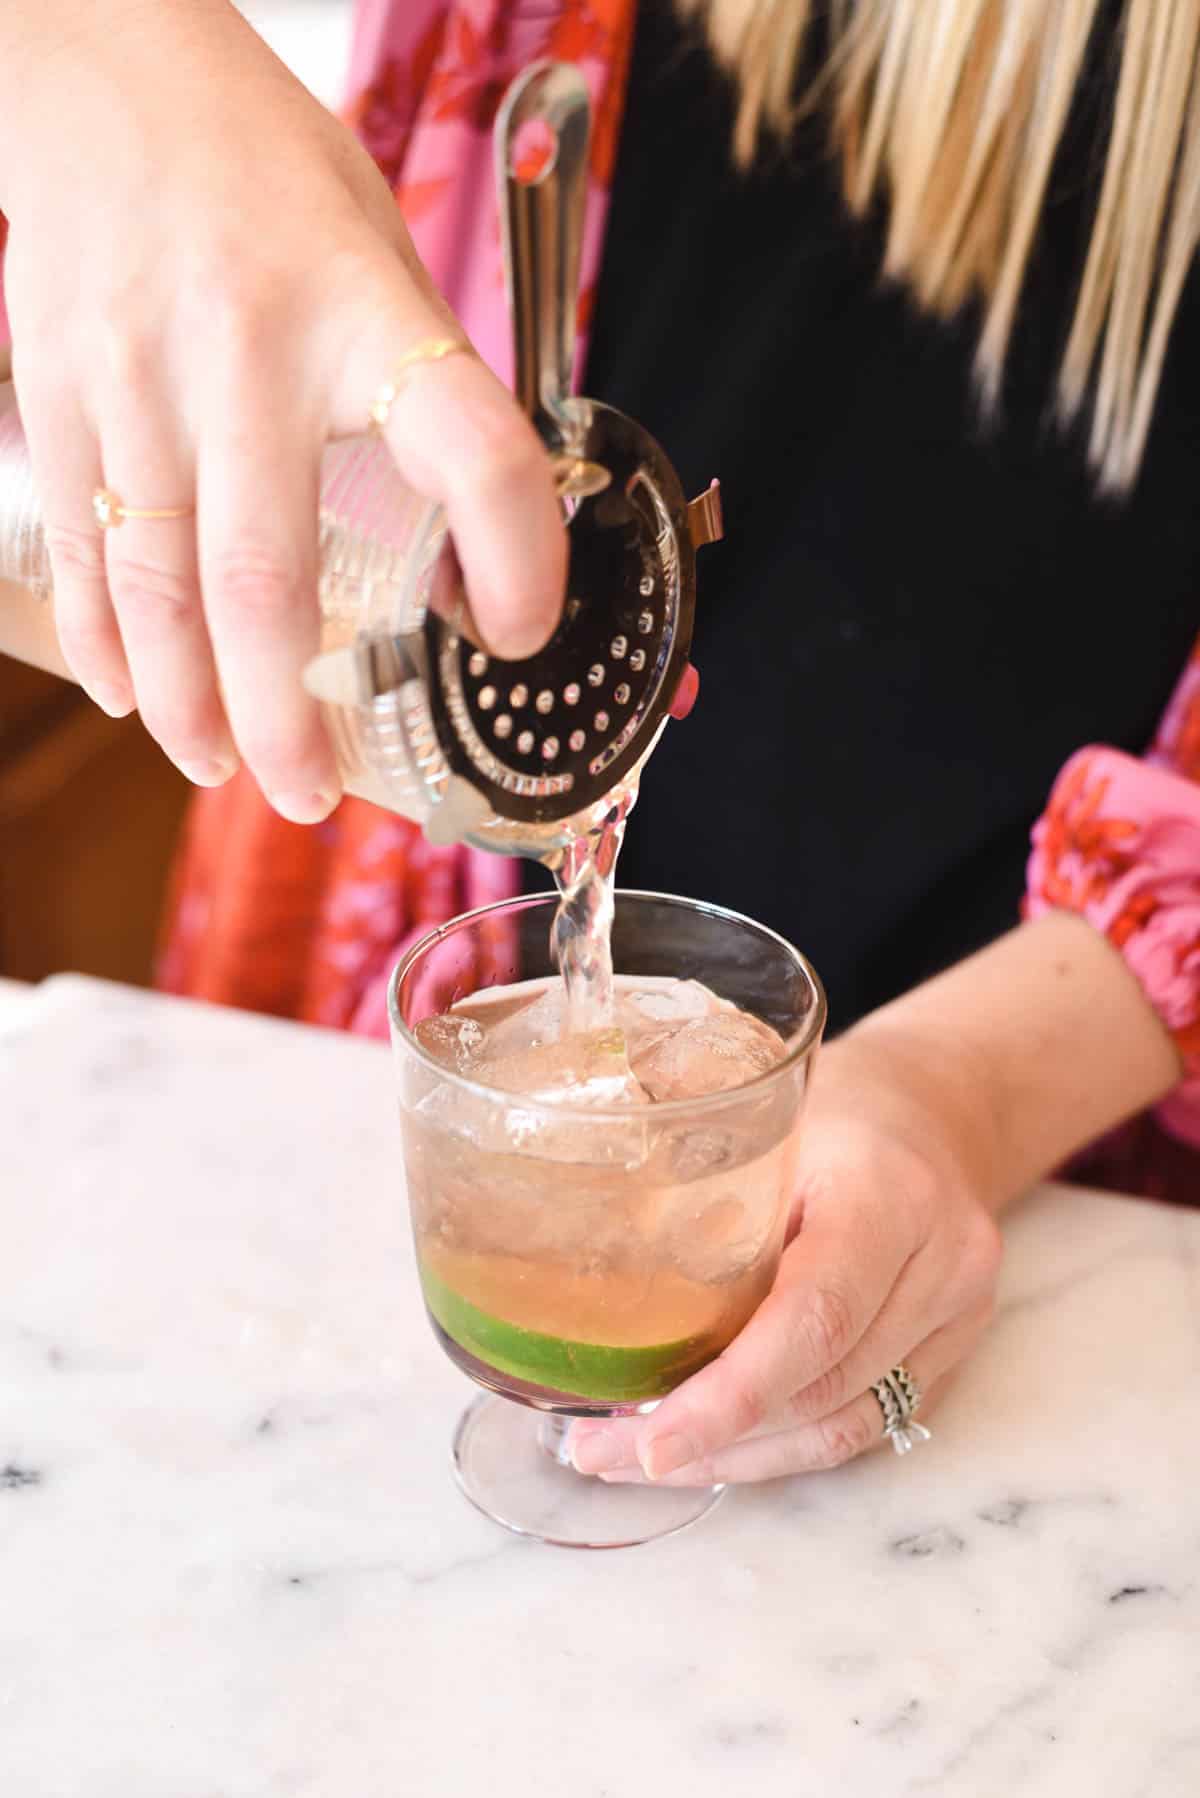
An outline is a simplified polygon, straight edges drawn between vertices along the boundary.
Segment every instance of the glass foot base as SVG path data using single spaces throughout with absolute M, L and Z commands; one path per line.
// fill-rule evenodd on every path
M 460 1488 L 476 1509 L 514 1533 L 557 1546 L 598 1549 L 632 1546 L 667 1536 L 686 1528 L 711 1511 L 725 1493 L 723 1487 L 697 1489 L 607 1484 L 560 1463 L 543 1445 L 546 1415 L 494 1395 L 482 1395 L 471 1404 L 461 1418 L 453 1442 L 454 1467 Z

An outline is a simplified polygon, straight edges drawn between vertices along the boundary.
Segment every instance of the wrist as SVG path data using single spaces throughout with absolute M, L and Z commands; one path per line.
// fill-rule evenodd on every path
M 863 1019 L 830 1046 L 829 1058 L 842 1054 L 848 1069 L 851 1065 L 860 1107 L 867 1092 L 874 1121 L 911 1144 L 924 1158 L 935 1163 L 945 1178 L 967 1189 L 990 1210 L 997 1210 L 1004 1200 L 1001 1114 L 996 1102 L 994 1073 L 985 1046 L 957 1029 L 952 1016 L 933 1017 L 912 1002 L 914 992 Z
M 1180 1078 L 1180 1059 L 1162 1023 L 1117 951 L 1091 925 L 1073 914 L 1053 913 L 1013 931 L 983 951 L 868 1017 L 851 1033 L 871 1042 L 875 1055 L 889 1055 L 906 1085 L 916 1084 L 961 1156 L 987 1205 L 996 1210 L 1052 1172 L 1089 1143 L 1167 1094 Z

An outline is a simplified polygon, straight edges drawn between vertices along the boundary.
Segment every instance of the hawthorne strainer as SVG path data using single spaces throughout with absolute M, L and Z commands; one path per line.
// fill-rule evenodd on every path
M 606 800 L 648 754 L 670 712 L 686 706 L 695 593 L 695 550 L 722 534 L 718 484 L 689 504 L 667 456 L 639 423 L 599 401 L 570 394 L 590 125 L 587 85 L 572 66 L 544 61 L 532 66 L 510 87 L 496 120 L 495 148 L 519 396 L 552 456 L 568 530 L 569 572 L 563 617 L 552 639 L 534 656 L 506 661 L 491 654 L 474 629 L 440 511 L 427 513 L 415 529 L 397 531 L 400 478 L 383 465 L 378 447 L 344 446 L 331 452 L 323 488 L 325 654 L 308 670 L 308 685 L 331 708 L 344 759 L 351 750 L 367 767 L 369 795 L 418 820 L 435 842 L 465 841 L 541 857 L 602 811 Z

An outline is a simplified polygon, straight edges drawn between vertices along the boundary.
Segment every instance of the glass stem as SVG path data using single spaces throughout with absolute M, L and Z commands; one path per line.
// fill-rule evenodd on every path
M 571 1467 L 572 1463 L 567 1447 L 567 1437 L 573 1419 L 568 1415 L 545 1413 L 541 1418 L 538 1435 L 539 1446 L 546 1455 L 560 1466 Z

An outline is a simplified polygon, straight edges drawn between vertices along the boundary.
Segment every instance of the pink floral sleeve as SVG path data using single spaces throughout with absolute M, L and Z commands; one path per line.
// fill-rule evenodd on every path
M 1025 912 L 1031 918 L 1053 909 L 1070 909 L 1089 919 L 1122 954 L 1179 1047 L 1185 1070 L 1183 1081 L 1159 1111 L 1160 1121 L 1176 1136 L 1200 1148 L 1200 648 L 1198 644 L 1149 755 L 1143 761 L 1105 747 L 1084 748 L 1071 758 L 1058 778 L 1045 811 L 1034 830 Z

